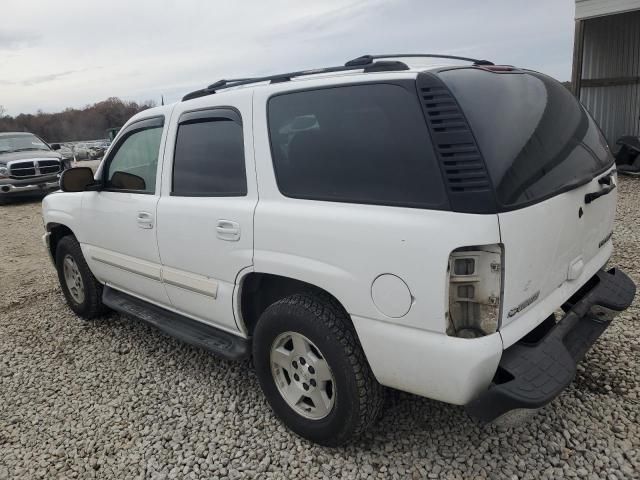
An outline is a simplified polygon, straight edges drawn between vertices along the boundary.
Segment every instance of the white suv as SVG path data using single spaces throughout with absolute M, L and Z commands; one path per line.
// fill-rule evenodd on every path
M 617 193 L 613 159 L 599 128 L 577 100 L 559 83 L 541 73 L 464 58 L 418 69 L 382 56 L 363 56 L 339 67 L 250 79 L 221 81 L 186 96 L 181 102 L 137 113 L 120 131 L 95 174 L 81 167 L 64 172 L 60 192 L 44 199 L 45 238 L 69 306 L 83 318 L 96 317 L 106 307 L 137 316 L 182 339 L 230 360 L 252 356 L 261 386 L 274 412 L 297 434 L 324 445 L 339 445 L 368 427 L 380 413 L 385 386 L 464 406 L 472 416 L 488 422 L 514 410 L 539 408 L 549 402 L 572 381 L 577 364 L 617 312 L 630 306 L 636 286 L 621 270 L 603 270 L 612 252 L 611 240 Z

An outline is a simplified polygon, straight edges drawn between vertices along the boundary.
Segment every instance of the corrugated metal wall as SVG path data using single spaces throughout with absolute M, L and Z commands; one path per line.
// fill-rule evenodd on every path
M 584 50 L 582 74 L 582 81 L 592 79 L 608 79 L 626 77 L 640 77 L 640 11 L 585 20 L 584 29 Z M 589 86 L 583 85 L 580 91 L 580 99 L 590 111 L 603 130 L 610 144 L 614 144 L 621 135 L 640 135 L 640 82 L 634 84 L 607 86 Z

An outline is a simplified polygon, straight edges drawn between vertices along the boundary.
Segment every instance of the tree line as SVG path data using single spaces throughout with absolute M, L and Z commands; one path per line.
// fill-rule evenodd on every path
M 69 108 L 57 113 L 46 113 L 39 111 L 35 114 L 20 114 L 14 117 L 4 115 L 5 109 L 0 104 L 0 132 L 16 131 L 21 132 L 25 131 L 33 133 L 39 136 L 49 143 L 56 142 L 88 140 L 106 138 L 106 129 L 122 126 L 130 117 L 141 111 L 155 106 L 155 102 L 147 101 L 140 103 L 132 101 L 124 101 L 116 97 L 111 97 L 104 101 L 89 105 L 82 109 Z
M 129 101 L 124 101 L 116 97 L 111 97 L 104 101 L 89 105 L 82 109 L 69 108 L 60 113 L 46 113 L 39 111 L 35 114 L 20 114 L 15 117 L 6 116 L 4 108 L 0 104 L 0 132 L 15 131 L 25 131 L 33 133 L 39 136 L 49 143 L 57 142 L 87 140 L 106 138 L 106 129 L 122 126 L 130 117 L 141 111 L 155 106 L 155 102 L 147 101 L 140 103 Z M 565 87 L 571 89 L 571 82 L 562 82 Z

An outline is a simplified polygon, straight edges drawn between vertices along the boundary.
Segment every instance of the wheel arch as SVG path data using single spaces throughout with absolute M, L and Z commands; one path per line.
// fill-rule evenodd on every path
M 294 294 L 303 293 L 309 293 L 327 297 L 334 302 L 343 310 L 350 323 L 351 318 L 343 303 L 332 293 L 321 287 L 296 278 L 271 273 L 251 271 L 242 277 L 239 283 L 238 308 L 240 315 L 240 324 L 251 337 L 260 316 L 268 306 L 281 299 Z
M 64 237 L 69 235 L 73 236 L 77 239 L 75 233 L 66 225 L 54 222 L 50 222 L 46 224 L 46 229 L 49 234 L 49 239 L 48 246 L 51 257 L 55 260 L 57 246 L 60 240 Z

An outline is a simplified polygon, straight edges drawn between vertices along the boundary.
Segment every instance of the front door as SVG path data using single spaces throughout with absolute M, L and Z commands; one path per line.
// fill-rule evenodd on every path
M 117 289 L 159 304 L 168 305 L 169 301 L 161 279 L 161 264 L 156 241 L 156 209 L 159 197 L 158 166 L 163 138 L 164 117 L 155 117 L 133 123 L 126 128 L 104 162 L 99 174 L 102 184 L 101 190 L 85 192 L 82 204 L 83 237 L 81 243 L 84 255 L 94 275 L 101 281 Z
M 163 264 L 162 273 L 165 287 L 173 307 L 185 315 L 230 331 L 238 331 L 234 315 L 233 295 L 238 272 L 253 264 L 253 215 L 257 200 L 251 129 L 251 97 L 244 94 L 238 96 L 230 92 L 224 95 L 224 106 L 194 110 L 194 106 L 183 103 L 177 105 L 173 115 L 179 120 L 172 123 L 168 135 L 165 167 L 163 173 L 163 191 L 158 204 L 157 216 L 159 249 Z

